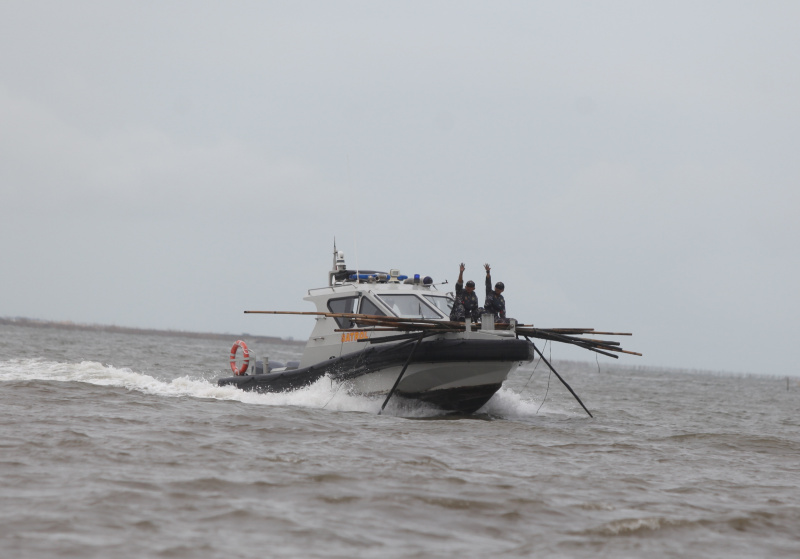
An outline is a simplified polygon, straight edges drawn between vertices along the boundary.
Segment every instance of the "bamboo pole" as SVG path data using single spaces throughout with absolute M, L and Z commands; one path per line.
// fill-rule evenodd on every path
M 391 327 L 387 327 L 383 328 L 379 327 L 375 327 L 371 328 L 348 328 L 334 329 L 334 332 L 364 332 L 368 333 L 372 332 L 391 331 L 397 331 L 397 328 Z
M 386 406 L 391 397 L 395 391 L 407 368 L 411 361 L 416 350 L 425 337 L 423 333 L 418 338 L 411 351 L 407 359 L 394 384 L 389 392 L 380 409 L 377 415 L 380 415 Z
M 265 311 L 249 310 L 245 310 L 244 313 L 247 314 L 263 314 L 286 315 L 329 315 L 334 313 L 329 313 L 310 311 Z
M 335 332 L 364 331 L 397 331 L 404 332 L 415 331 L 426 332 L 430 334 L 451 332 L 456 333 L 465 331 L 465 326 L 463 322 L 436 319 L 408 318 L 383 315 L 372 315 L 357 313 L 340 313 L 313 311 L 261 311 L 249 310 L 245 314 L 257 314 L 323 316 L 327 318 L 347 318 L 360 326 L 373 327 L 369 330 L 361 328 L 336 329 Z M 536 328 L 531 325 L 517 325 L 516 331 L 519 335 L 575 345 L 616 359 L 618 356 L 607 352 L 625 353 L 631 355 L 641 356 L 643 354 L 622 349 L 619 342 L 613 341 L 578 337 L 585 334 L 600 335 L 633 335 L 629 333 L 599 332 L 591 328 Z M 510 329 L 509 323 L 495 323 L 495 330 Z M 472 326 L 476 331 L 482 329 L 479 321 Z

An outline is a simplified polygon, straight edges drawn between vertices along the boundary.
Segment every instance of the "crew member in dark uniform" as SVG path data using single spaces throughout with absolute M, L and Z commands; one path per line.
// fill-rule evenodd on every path
M 455 288 L 455 300 L 453 308 L 450 315 L 450 320 L 455 321 L 464 322 L 467 317 L 476 322 L 480 317 L 478 297 L 475 291 L 475 283 L 469 279 L 464 286 L 463 277 L 463 273 L 465 270 L 465 265 L 461 262 L 459 276 Z
M 487 262 L 485 265 L 486 275 L 485 285 L 486 289 L 486 296 L 484 306 L 484 312 L 494 314 L 496 322 L 504 323 L 508 321 L 506 314 L 505 301 L 503 296 L 504 286 L 503 282 L 497 282 L 492 290 L 490 270 L 490 266 Z

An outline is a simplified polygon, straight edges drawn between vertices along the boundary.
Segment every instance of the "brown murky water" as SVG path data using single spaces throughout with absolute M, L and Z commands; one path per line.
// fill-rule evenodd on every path
M 0 325 L 0 546 L 7 557 L 176 557 L 573 557 L 795 557 L 800 555 L 800 385 L 783 379 L 626 368 L 614 363 L 558 362 L 558 347 L 552 350 L 557 367 L 596 416 L 591 420 L 545 367 L 534 363 L 518 371 L 480 413 L 466 417 L 441 416 L 434 410 L 399 401 L 378 417 L 381 402 L 351 395 L 326 379 L 294 394 L 257 395 L 215 386 L 215 379 L 226 374 L 230 342 L 149 335 L 96 333 Z M 258 348 L 279 361 L 298 357 L 297 345 Z

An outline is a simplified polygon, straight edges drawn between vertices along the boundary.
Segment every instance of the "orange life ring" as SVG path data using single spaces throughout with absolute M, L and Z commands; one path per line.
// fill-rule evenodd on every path
M 245 374 L 249 366 L 250 352 L 245 342 L 241 340 L 236 340 L 231 348 L 230 359 L 230 366 L 233 373 L 238 376 Z M 241 347 L 243 351 L 243 364 L 240 370 L 236 365 L 236 357 L 239 347 Z

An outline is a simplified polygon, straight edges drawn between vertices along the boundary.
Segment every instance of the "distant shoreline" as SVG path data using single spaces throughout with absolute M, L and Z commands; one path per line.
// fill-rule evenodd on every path
M 82 324 L 65 321 L 51 321 L 19 317 L 0 317 L 0 325 L 24 326 L 28 327 L 101 332 L 128 334 L 141 334 L 192 338 L 229 340 L 235 338 L 246 338 L 254 341 L 292 345 L 305 345 L 304 341 L 295 340 L 271 336 L 254 335 L 245 333 L 238 334 L 201 332 L 174 330 L 165 330 L 127 327 L 112 325 Z
M 302 341 L 271 336 L 254 335 L 246 333 L 235 334 L 231 333 L 218 333 L 152 329 L 125 327 L 112 325 L 80 324 L 69 321 L 51 321 L 21 317 L 0 317 L 0 325 L 5 325 L 29 327 L 130 334 L 156 335 L 163 336 L 222 340 L 243 339 L 248 342 L 253 341 L 282 344 L 296 346 L 304 346 L 306 342 Z M 603 366 L 626 369 L 632 372 L 639 371 L 658 371 L 662 373 L 681 374 L 695 374 L 717 376 L 742 377 L 768 377 L 778 379 L 792 377 L 792 375 L 748 372 L 737 372 L 718 370 L 650 365 L 641 365 L 634 363 L 617 363 L 605 363 Z M 591 361 L 567 359 L 557 359 L 553 362 L 587 364 Z

